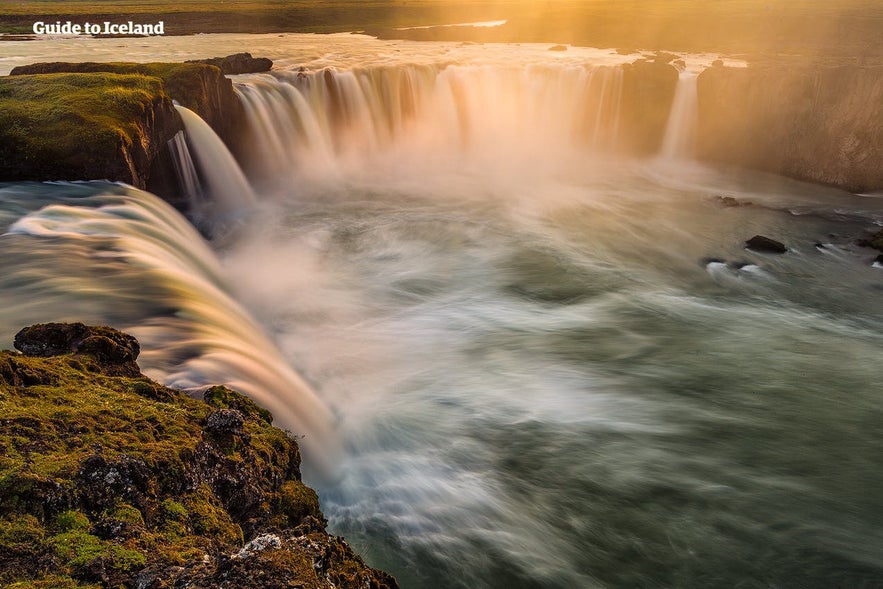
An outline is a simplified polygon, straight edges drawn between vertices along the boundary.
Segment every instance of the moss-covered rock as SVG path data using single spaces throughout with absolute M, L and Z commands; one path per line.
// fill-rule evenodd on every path
M 75 324 L 47 324 L 22 330 L 15 342 L 33 356 L 0 351 L 0 585 L 25 588 L 221 586 L 221 580 L 243 587 L 396 587 L 394 578 L 366 566 L 341 539 L 326 534 L 317 495 L 300 481 L 300 457 L 295 440 L 271 425 L 270 414 L 231 389 L 211 387 L 201 401 L 153 382 L 136 372 L 137 341 L 115 330 Z M 125 362 L 136 370 L 121 375 L 115 354 L 98 353 L 82 343 L 99 336 L 129 352 Z
M 135 75 L 160 79 L 163 91 L 170 98 L 197 113 L 225 140 L 230 139 L 241 119 L 241 106 L 235 95 L 231 81 L 225 77 L 218 66 L 204 63 L 139 63 L 119 62 L 107 63 L 85 62 L 78 63 L 50 62 L 16 67 L 11 72 L 11 76 L 66 73 Z
M 136 74 L 99 73 L 94 74 L 59 73 L 55 74 L 0 77 L 0 181 L 34 180 L 106 179 L 124 181 L 139 187 L 146 187 L 152 162 L 181 125 L 180 120 L 158 77 Z

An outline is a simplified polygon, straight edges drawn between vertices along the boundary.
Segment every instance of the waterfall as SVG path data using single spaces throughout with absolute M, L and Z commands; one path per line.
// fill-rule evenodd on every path
M 197 209 L 204 204 L 204 195 L 201 183 L 187 144 L 183 131 L 180 131 L 167 143 L 172 154 L 172 160 L 179 183 L 179 188 L 190 204 L 191 211 Z
M 261 171 L 260 177 L 289 177 L 291 170 L 333 172 L 379 155 L 437 159 L 461 153 L 493 165 L 505 161 L 517 161 L 520 156 L 537 159 L 553 158 L 571 153 L 575 147 L 612 151 L 616 146 L 623 75 L 621 67 L 544 64 L 522 67 L 491 65 L 429 65 L 383 66 L 342 71 L 327 69 L 311 73 L 291 70 L 244 77 L 235 86 L 247 113 L 254 156 L 250 166 Z
M 201 176 L 205 181 L 209 193 L 220 208 L 227 213 L 255 204 L 256 200 L 248 181 L 234 158 L 222 141 L 205 121 L 192 111 L 180 105 L 174 105 L 183 121 L 190 150 L 195 156 Z
M 211 384 L 227 384 L 272 411 L 277 425 L 305 437 L 299 442 L 311 468 L 330 473 L 337 459 L 338 444 L 329 409 L 290 366 L 245 309 L 231 298 L 217 258 L 196 231 L 177 211 L 153 195 L 129 187 L 104 183 L 62 184 L 0 187 L 0 226 L 10 224 L 0 238 L 4 255 L 0 263 L 0 303 L 5 311 L 0 321 L 0 335 L 8 342 L 23 325 L 51 321 L 78 321 L 115 326 L 138 337 L 143 351 L 138 363 L 148 375 L 172 387 L 193 388 Z
M 670 159 L 689 159 L 694 154 L 696 128 L 698 119 L 698 96 L 697 85 L 698 73 L 686 70 L 680 72 L 673 102 L 665 133 L 661 150 L 661 156 Z

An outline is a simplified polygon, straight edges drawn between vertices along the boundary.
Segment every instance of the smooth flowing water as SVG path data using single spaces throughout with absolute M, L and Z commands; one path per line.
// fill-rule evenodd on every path
M 313 67 L 236 78 L 237 88 L 251 120 L 251 180 L 260 190 L 248 213 L 226 223 L 209 248 L 179 215 L 150 195 L 107 184 L 8 185 L 3 190 L 2 334 L 6 342 L 22 323 L 63 319 L 111 322 L 143 339 L 143 366 L 167 382 L 189 387 L 223 380 L 244 388 L 304 440 L 308 463 L 325 458 L 333 472 L 312 476 L 333 531 L 345 536 L 370 563 L 395 573 L 404 588 L 629 587 L 875 587 L 883 576 L 883 366 L 883 273 L 853 241 L 883 224 L 883 202 L 774 177 L 707 168 L 671 157 L 638 161 L 606 155 L 616 140 L 617 78 L 615 63 L 578 65 L 511 47 L 509 61 L 532 61 L 528 70 L 501 61 L 323 69 L 337 54 Z M 777 257 L 746 251 L 743 242 L 758 233 L 786 243 L 789 253 Z

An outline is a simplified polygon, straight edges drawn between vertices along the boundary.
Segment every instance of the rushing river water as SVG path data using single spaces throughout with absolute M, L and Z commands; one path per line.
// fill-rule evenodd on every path
M 615 138 L 616 64 L 547 64 L 526 75 L 496 63 L 438 67 L 422 62 L 405 66 L 336 71 L 330 79 L 320 70 L 238 78 L 237 87 L 252 119 L 256 202 L 226 219 L 209 245 L 176 212 L 150 194 L 106 183 L 1 185 L 0 335 L 7 346 L 20 325 L 51 320 L 107 321 L 141 338 L 145 371 L 168 383 L 189 388 L 223 380 L 239 387 L 273 410 L 279 424 L 298 434 L 333 532 L 344 535 L 371 564 L 394 573 L 404 588 L 644 587 L 876 587 L 883 578 L 883 366 L 883 273 L 853 241 L 883 224 L 883 201 L 763 175 L 708 168 L 682 161 L 684 134 L 665 143 L 666 158 L 637 161 L 604 155 Z M 789 253 L 777 256 L 744 250 L 744 241 L 757 233 L 785 242 Z M 586 102 L 604 114 L 583 121 L 576 141 L 569 121 Z M 495 95 L 519 96 L 490 113 Z

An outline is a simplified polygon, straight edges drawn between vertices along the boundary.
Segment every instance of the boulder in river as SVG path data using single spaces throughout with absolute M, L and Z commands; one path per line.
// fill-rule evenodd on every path
M 755 236 L 746 241 L 746 248 L 753 251 L 765 253 L 782 254 L 788 251 L 787 247 L 782 243 L 767 237 L 759 235 L 755 235 Z

